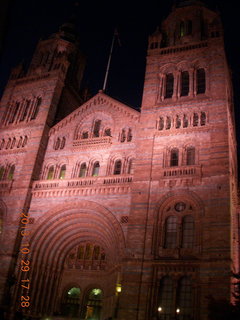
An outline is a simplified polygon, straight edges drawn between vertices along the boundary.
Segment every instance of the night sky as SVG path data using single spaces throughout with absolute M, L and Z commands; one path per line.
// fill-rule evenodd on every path
M 146 1 L 142 3 L 138 1 L 111 1 L 39 0 L 13 0 L 10 10 L 10 15 L 7 26 L 8 30 L 6 37 L 5 46 L 0 63 L 0 95 L 1 95 L 12 67 L 23 61 L 28 65 L 37 43 L 40 38 L 46 38 L 52 33 L 56 32 L 61 24 L 68 20 L 74 13 L 76 17 L 76 26 L 80 36 L 80 47 L 87 57 L 87 65 L 84 78 L 84 86 L 88 86 L 92 94 L 96 94 L 103 86 L 104 76 L 114 28 L 118 28 L 121 44 L 120 48 L 116 43 L 114 49 L 106 93 L 115 98 L 139 110 L 141 103 L 145 66 L 145 61 L 148 35 L 154 32 L 156 28 L 166 16 L 170 13 L 174 0 Z M 240 28 L 240 22 L 236 2 L 223 0 L 204 0 L 210 9 L 218 9 L 221 14 L 225 32 L 225 41 L 228 60 L 232 70 L 234 85 L 236 118 L 240 118 L 239 113 L 240 104 L 238 90 L 240 83 L 239 79 L 240 71 L 240 48 L 238 32 Z M 240 120 L 237 124 L 238 137 L 240 135 Z

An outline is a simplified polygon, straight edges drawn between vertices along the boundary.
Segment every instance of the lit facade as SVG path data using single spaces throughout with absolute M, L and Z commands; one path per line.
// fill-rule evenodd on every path
M 80 86 L 85 62 L 78 48 L 77 38 L 70 23 L 63 25 L 55 35 L 39 42 L 27 74 L 19 66 L 13 70 L 1 101 L 0 169 L 2 265 L 1 287 L 4 308 L 11 306 L 11 314 L 20 309 L 32 317 L 50 316 L 54 319 L 141 319 L 207 319 L 208 295 L 218 298 L 229 298 L 231 294 L 230 270 L 239 271 L 239 250 L 236 183 L 237 175 L 236 143 L 231 80 L 224 50 L 223 31 L 218 13 L 211 11 L 197 1 L 182 1 L 162 23 L 162 28 L 149 37 L 149 43 L 141 113 L 100 92 L 84 103 L 77 93 Z

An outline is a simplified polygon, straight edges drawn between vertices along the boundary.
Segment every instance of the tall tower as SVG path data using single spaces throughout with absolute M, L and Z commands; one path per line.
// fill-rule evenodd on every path
M 234 115 L 232 101 L 232 90 L 229 70 L 224 50 L 223 31 L 219 14 L 208 9 L 199 1 L 181 1 L 163 22 L 161 28 L 149 37 L 149 43 L 141 115 L 136 154 L 134 185 L 132 192 L 132 208 L 129 222 L 131 229 L 128 235 L 128 248 L 132 253 L 132 258 L 125 267 L 123 287 L 129 294 L 126 298 L 122 295 L 122 319 L 126 319 L 130 302 L 132 310 L 136 310 L 135 319 L 150 319 L 162 315 L 164 320 L 176 317 L 183 319 L 207 319 L 207 296 L 211 295 L 217 298 L 230 298 L 230 272 L 232 268 L 239 271 L 236 241 L 237 234 L 236 223 L 236 145 L 234 129 Z
M 21 232 L 23 225 L 19 223 L 23 212 L 27 216 L 31 198 L 32 181 L 38 178 L 48 139 L 49 129 L 55 121 L 56 117 L 59 119 L 74 109 L 81 102 L 78 92 L 81 82 L 85 61 L 78 48 L 78 41 L 73 24 L 69 22 L 61 26 L 59 31 L 46 40 L 41 40 L 38 44 L 32 60 L 26 73 L 20 65 L 13 70 L 3 95 L 0 107 L 1 126 L 0 147 L 0 191 L 1 195 L 0 206 L 1 232 L 1 278 L 0 282 L 1 292 L 1 298 L 4 308 L 8 306 L 12 297 L 12 289 L 16 279 L 16 258 L 20 252 Z M 68 103 L 66 109 L 66 99 Z

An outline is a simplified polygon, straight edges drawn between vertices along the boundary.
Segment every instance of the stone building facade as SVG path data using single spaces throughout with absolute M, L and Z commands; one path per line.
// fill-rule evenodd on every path
M 1 291 L 2 305 L 11 320 L 17 310 L 34 319 L 106 319 L 111 317 L 115 319 L 207 319 L 208 295 L 218 298 L 231 298 L 231 269 L 239 273 L 239 224 L 237 212 L 237 167 L 235 129 L 231 79 L 224 49 L 223 32 L 219 14 L 208 9 L 200 1 L 181 1 L 163 22 L 161 28 L 149 37 L 146 70 L 141 113 L 101 92 L 84 103 L 78 95 L 85 63 L 83 55 L 79 52 L 77 37 L 70 23 L 63 25 L 57 33 L 39 42 L 27 73 L 19 66 L 13 70 L 1 101 L 0 172 L 1 251 L 2 256 Z

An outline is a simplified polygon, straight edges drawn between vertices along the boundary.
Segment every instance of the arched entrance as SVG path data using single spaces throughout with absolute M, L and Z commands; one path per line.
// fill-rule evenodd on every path
M 79 316 L 80 308 L 80 298 L 81 292 L 80 288 L 76 287 L 73 287 L 71 288 L 65 292 L 62 303 L 62 315 L 65 316 L 72 318 L 75 318 Z
M 83 319 L 90 320 L 100 320 L 101 314 L 102 305 L 103 293 L 101 289 L 97 288 L 93 288 L 87 293 L 86 300 L 86 309 L 85 318 Z

